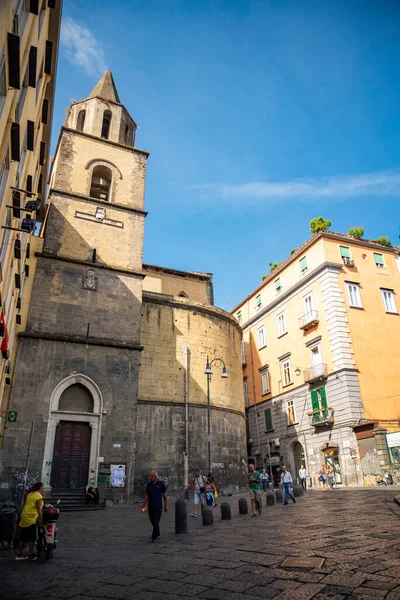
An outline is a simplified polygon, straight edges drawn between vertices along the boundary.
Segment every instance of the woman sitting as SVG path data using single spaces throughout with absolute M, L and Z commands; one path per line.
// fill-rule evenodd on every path
M 99 505 L 99 496 L 97 488 L 94 486 L 90 486 L 87 491 L 86 496 L 86 504 L 89 505 L 90 503 L 94 503 L 95 505 Z

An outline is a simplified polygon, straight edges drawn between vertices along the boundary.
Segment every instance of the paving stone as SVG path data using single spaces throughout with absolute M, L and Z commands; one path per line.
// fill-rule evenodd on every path
M 272 587 L 266 586 L 254 586 L 251 588 L 246 590 L 244 593 L 249 596 L 254 596 L 264 598 L 275 598 L 275 597 L 279 596 L 280 592 L 279 590 L 271 588 Z
M 217 589 L 225 590 L 238 593 L 243 592 L 248 589 L 254 587 L 254 582 L 246 581 L 241 581 L 236 579 L 234 580 L 228 580 L 216 583 L 213 587 Z
M 273 580 L 270 584 L 271 587 L 282 590 L 293 590 L 302 586 L 303 585 L 299 582 L 291 580 L 277 579 Z
M 189 597 L 191 598 L 200 595 L 209 588 L 205 586 L 187 583 L 178 587 L 174 589 L 174 594 L 176 598 L 185 597 Z
M 298 588 L 294 592 L 291 590 L 286 590 L 277 596 L 277 600 L 293 600 L 294 598 L 297 600 L 310 600 L 315 597 L 316 594 L 322 590 L 324 586 L 317 584 L 311 583 L 307 583 Z
M 116 585 L 102 585 L 101 587 L 93 590 L 89 590 L 85 591 L 85 595 L 90 597 L 115 599 L 117 600 L 121 599 L 122 600 L 127 599 L 132 593 L 132 587 Z
M 383 589 L 384 590 L 389 590 L 389 591 L 396 587 L 397 583 L 393 580 L 382 581 L 383 578 L 378 579 L 378 578 L 373 580 L 369 579 L 363 582 L 362 586 L 360 587 L 365 588 L 370 588 L 379 590 Z

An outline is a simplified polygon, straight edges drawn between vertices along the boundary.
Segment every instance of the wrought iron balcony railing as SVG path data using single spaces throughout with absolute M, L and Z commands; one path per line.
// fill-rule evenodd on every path
M 318 325 L 319 321 L 318 315 L 318 311 L 314 310 L 312 310 L 307 313 L 301 317 L 299 319 L 299 325 L 300 329 L 305 330 L 309 329 L 317 325 Z
M 310 383 L 317 380 L 323 380 L 327 379 L 327 366 L 325 363 L 321 363 L 303 371 L 304 377 L 304 383 Z

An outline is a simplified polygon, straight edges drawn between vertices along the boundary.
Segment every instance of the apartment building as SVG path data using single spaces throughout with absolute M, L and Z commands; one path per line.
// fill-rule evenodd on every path
M 244 391 L 248 421 L 248 457 L 260 467 L 271 467 L 276 474 L 284 462 L 296 473 L 303 462 L 314 479 L 323 464 L 330 464 L 334 469 L 337 484 L 362 484 L 367 476 L 395 466 L 393 457 L 398 456 L 394 440 L 387 449 L 386 437 L 399 440 L 400 422 L 400 388 L 398 374 L 400 351 L 397 341 L 400 333 L 399 301 L 400 279 L 400 266 L 397 248 L 328 231 L 323 231 L 311 237 L 285 261 L 264 279 L 263 283 L 231 311 L 241 324 L 243 333 L 242 354 Z
M 43 218 L 53 109 L 62 0 L 3 0 L 0 4 L 0 235 L 0 292 L 1 314 L 0 330 L 1 340 L 0 385 L 0 447 L 3 439 L 6 422 L 16 418 L 16 414 L 8 414 L 8 400 L 13 378 L 13 372 L 19 332 L 24 330 L 35 266 L 35 252 L 43 241 L 35 235 Z

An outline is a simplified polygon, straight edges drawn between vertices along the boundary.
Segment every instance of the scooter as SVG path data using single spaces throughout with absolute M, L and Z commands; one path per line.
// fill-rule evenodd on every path
M 45 504 L 42 511 L 42 523 L 39 527 L 39 532 L 37 544 L 37 553 L 39 558 L 42 552 L 44 552 L 45 560 L 53 559 L 53 552 L 56 548 L 57 542 L 56 534 L 58 530 L 56 523 L 59 517 L 60 511 L 58 508 L 51 504 Z M 59 504 L 60 500 L 56 503 Z

